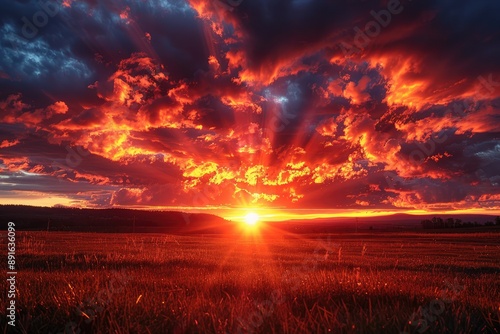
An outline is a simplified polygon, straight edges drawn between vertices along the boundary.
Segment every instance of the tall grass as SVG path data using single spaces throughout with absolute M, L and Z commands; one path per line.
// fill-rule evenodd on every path
M 18 316 L 15 330 L 26 333 L 229 333 L 245 332 L 266 333 L 397 333 L 404 331 L 411 333 L 500 333 L 500 241 L 497 234 L 449 234 L 435 235 L 412 233 L 322 235 L 295 239 L 205 236 L 178 236 L 154 234 L 131 235 L 113 234 L 21 232 L 17 241 L 18 253 Z M 428 328 L 424 331 L 414 316 L 440 298 L 451 282 L 463 287 L 444 308 L 440 315 L 426 318 Z M 7 332 L 6 317 L 2 316 L 1 330 Z M 7 309 L 3 295 L 0 304 L 2 310 Z M 2 289 L 6 292 L 6 282 L 2 281 Z

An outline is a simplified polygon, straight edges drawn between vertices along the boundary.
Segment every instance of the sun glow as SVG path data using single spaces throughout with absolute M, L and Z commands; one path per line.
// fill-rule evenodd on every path
M 259 218 L 260 218 L 258 214 L 254 212 L 249 212 L 244 218 L 244 222 L 249 226 L 255 226 L 259 222 Z

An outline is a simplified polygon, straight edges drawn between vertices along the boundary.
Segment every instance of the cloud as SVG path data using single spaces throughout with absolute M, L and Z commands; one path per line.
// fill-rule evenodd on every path
M 294 208 L 396 209 L 478 208 L 499 210 L 498 191 L 500 80 L 497 14 L 500 4 L 489 1 L 419 2 L 401 1 L 401 10 L 382 25 L 376 16 L 388 7 L 371 2 L 332 3 L 312 1 L 245 1 L 234 3 L 207 0 L 136 2 L 126 0 L 120 3 L 97 1 L 65 1 L 32 38 L 23 35 L 23 16 L 29 20 L 42 7 L 34 0 L 25 4 L 1 5 L 0 50 L 0 176 L 4 185 L 17 194 L 16 200 L 5 193 L 1 196 L 17 202 L 23 193 L 50 194 L 65 204 L 96 207 L 117 206 L 226 206 L 259 205 Z M 356 51 L 346 55 L 342 47 L 365 41 Z M 366 27 L 380 25 L 378 33 L 366 33 Z

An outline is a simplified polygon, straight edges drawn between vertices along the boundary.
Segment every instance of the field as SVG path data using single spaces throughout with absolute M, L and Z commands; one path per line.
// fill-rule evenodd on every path
M 106 234 L 63 232 L 19 232 L 16 237 L 17 251 L 17 312 L 16 329 L 22 333 L 345 333 L 500 333 L 500 241 L 498 233 L 431 234 L 427 233 L 354 233 L 287 237 L 247 235 L 233 236 L 182 236 L 159 234 Z M 1 331 L 7 333 L 6 317 L 2 315 Z M 7 306 L 4 292 L 0 304 L 3 313 Z M 7 290 L 6 281 L 2 280 L 2 292 Z

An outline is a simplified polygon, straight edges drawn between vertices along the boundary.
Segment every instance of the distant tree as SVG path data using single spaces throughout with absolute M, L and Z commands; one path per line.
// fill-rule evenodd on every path
M 462 223 L 461 219 L 455 219 L 455 227 L 462 227 Z
M 434 226 L 434 228 L 443 228 L 445 227 L 444 220 L 440 217 L 433 217 L 432 220 L 432 222 Z
M 485 224 L 485 226 L 494 226 L 495 225 L 494 222 L 491 221 L 487 221 Z
M 423 221 L 422 219 L 421 224 L 424 229 L 429 229 L 434 227 L 434 225 L 433 221 L 432 221 L 428 219 L 424 220 Z
M 497 216 L 495 219 L 495 223 L 496 225 L 500 225 L 500 216 Z
M 451 228 L 455 227 L 455 220 L 452 218 L 448 218 L 446 221 L 446 227 Z

